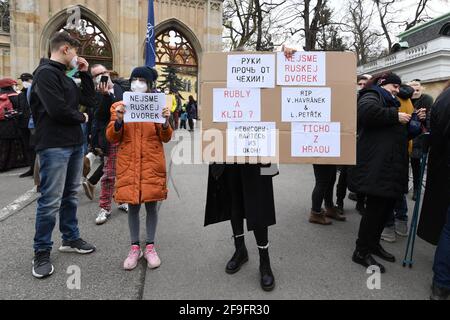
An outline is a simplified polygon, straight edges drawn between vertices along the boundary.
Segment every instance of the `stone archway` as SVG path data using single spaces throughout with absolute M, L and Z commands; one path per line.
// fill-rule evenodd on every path
M 115 37 L 108 26 L 99 16 L 89 9 L 83 6 L 77 5 L 80 9 L 82 22 L 81 27 L 85 29 L 86 33 L 74 31 L 74 35 L 81 41 L 84 46 L 80 55 L 87 55 L 88 60 L 92 63 L 101 63 L 112 69 L 114 66 L 119 64 Z M 65 27 L 69 16 L 68 11 L 71 7 L 66 8 L 53 16 L 44 26 L 40 41 L 40 57 L 48 57 L 49 45 L 49 40 L 52 35 Z M 109 51 L 109 54 L 105 55 L 105 51 Z M 89 43 L 95 44 L 89 47 Z
M 200 43 L 194 33 L 186 26 L 176 19 L 170 19 L 161 23 L 155 28 L 156 40 L 156 67 L 161 75 L 165 67 L 169 66 L 177 69 L 177 74 L 183 84 L 184 90 L 179 91 L 186 100 L 190 94 L 197 100 L 199 96 L 199 69 L 202 49 Z

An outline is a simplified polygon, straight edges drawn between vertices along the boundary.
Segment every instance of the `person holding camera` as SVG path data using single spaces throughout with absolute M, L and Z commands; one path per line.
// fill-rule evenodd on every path
M 402 82 L 399 76 L 391 72 L 386 72 L 373 77 L 365 89 L 360 92 L 357 115 L 359 132 L 357 150 L 357 165 L 351 169 L 350 190 L 367 195 L 367 203 L 366 212 L 361 221 L 356 247 L 352 260 L 366 268 L 374 265 L 379 267 L 381 273 L 385 273 L 385 267 L 374 259 L 373 254 L 388 262 L 395 262 L 395 257 L 384 250 L 380 243 L 380 238 L 386 222 L 394 210 L 396 202 L 407 192 L 408 180 L 408 141 L 410 137 L 409 129 L 412 116 L 406 113 L 399 112 L 400 103 L 397 97 Z M 423 109 L 416 114 L 423 122 L 426 118 L 426 113 Z
M 98 64 L 91 67 L 91 72 L 96 88 L 96 99 L 97 105 L 94 112 L 94 116 L 92 146 L 92 150 L 101 150 L 102 163 L 90 178 L 83 182 L 83 187 L 87 197 L 92 200 L 94 196 L 95 187 L 101 178 L 100 204 L 99 204 L 100 210 L 96 218 L 96 225 L 103 225 L 111 215 L 112 201 L 116 176 L 116 164 L 118 145 L 117 143 L 108 143 L 106 136 L 106 129 L 109 123 L 111 116 L 110 109 L 113 104 L 123 99 L 123 90 L 119 85 L 112 82 L 109 71 L 102 65 Z M 120 204 L 118 209 L 127 212 L 129 207 L 125 204 Z
M 21 112 L 18 95 L 14 88 L 18 83 L 12 79 L 6 78 L 0 80 L 0 172 L 4 172 L 16 168 L 26 167 L 28 163 L 27 162 L 26 150 L 23 143 L 19 125 Z

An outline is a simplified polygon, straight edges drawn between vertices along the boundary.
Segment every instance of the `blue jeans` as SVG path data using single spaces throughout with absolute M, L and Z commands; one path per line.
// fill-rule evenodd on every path
M 405 194 L 401 199 L 397 200 L 395 206 L 394 210 L 390 216 L 386 224 L 386 227 L 392 227 L 395 225 L 395 221 L 397 220 L 402 221 L 408 221 L 408 207 L 406 198 Z
M 450 289 L 450 206 L 447 213 L 447 221 L 442 231 L 441 237 L 436 251 L 435 259 L 433 268 L 434 274 L 434 283 L 439 287 L 443 288 Z
M 88 135 L 89 135 L 87 123 L 82 123 L 81 126 L 83 134 L 83 146 L 82 144 L 83 150 L 83 156 L 88 154 Z
M 62 234 L 62 239 L 66 241 L 71 241 L 79 239 L 78 221 L 76 216 L 78 203 L 78 191 L 81 185 L 80 180 L 81 180 L 83 159 L 83 149 L 81 145 L 72 147 L 46 149 L 38 152 L 40 163 L 40 177 L 41 181 L 40 185 L 41 195 L 37 202 L 36 223 L 36 232 L 34 240 L 34 252 L 47 250 L 51 250 L 53 245 L 51 238 L 54 227 L 56 223 L 56 217 L 59 212 L 60 231 Z

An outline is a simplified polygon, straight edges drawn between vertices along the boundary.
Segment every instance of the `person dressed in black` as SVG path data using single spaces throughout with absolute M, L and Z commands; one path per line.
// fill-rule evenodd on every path
M 427 112 L 427 121 L 423 131 L 428 132 L 430 128 L 430 124 L 429 117 L 434 100 L 431 96 L 424 93 L 424 89 L 422 85 L 420 80 L 416 79 L 408 84 L 414 89 L 414 93 L 411 99 L 415 110 L 425 108 Z M 413 191 L 412 200 L 416 201 L 416 195 L 420 185 L 420 160 L 422 156 L 423 152 L 422 153 L 423 136 L 421 135 L 413 140 L 413 146 L 411 156 L 411 164 L 413 175 L 413 183 L 414 187 Z
M 188 115 L 188 117 L 189 131 L 193 132 L 194 130 L 194 120 L 198 119 L 197 118 L 197 111 L 198 113 L 197 103 L 192 95 L 188 97 L 190 98 L 189 99 L 186 110 Z
M 28 164 L 28 159 L 21 133 L 19 124 L 22 112 L 19 102 L 18 95 L 14 88 L 18 84 L 15 80 L 7 78 L 0 80 L 0 164 L 0 172 L 4 172 L 13 169 L 26 167 Z
M 315 186 L 312 195 L 312 209 L 309 221 L 311 223 L 325 225 L 331 225 L 332 223 L 329 218 L 339 221 L 346 221 L 346 219 L 337 207 L 336 208 L 333 202 L 333 193 L 336 180 L 337 169 L 337 165 L 313 165 L 315 180 Z M 321 208 L 324 201 L 325 203 L 325 210 Z
M 35 163 L 36 155 L 34 148 L 32 132 L 29 126 L 31 115 L 31 110 L 28 102 L 27 93 L 32 85 L 33 77 L 30 73 L 23 73 L 19 78 L 22 82 L 22 88 L 21 92 L 18 97 L 19 101 L 20 108 L 22 112 L 19 118 L 18 124 L 28 161 L 30 167 L 28 171 L 19 176 L 21 178 L 32 177 L 34 173 L 34 167 Z
M 450 182 L 450 80 L 445 89 L 437 99 L 431 111 L 430 123 L 431 135 L 430 141 L 425 141 L 424 146 L 430 145 L 426 188 L 422 210 L 418 227 L 418 236 L 429 243 L 437 246 L 433 268 L 434 273 L 431 297 L 432 300 L 447 300 L 450 296 Z
M 273 188 L 273 177 L 279 173 L 271 173 L 271 168 L 265 168 L 261 165 L 251 164 L 212 164 L 209 169 L 208 186 L 205 219 L 205 226 L 225 221 L 231 221 L 235 246 L 235 252 L 225 269 L 228 274 L 236 274 L 249 259 L 244 238 L 244 220 L 247 220 L 247 229 L 254 232 L 260 256 L 260 266 L 261 286 L 264 291 L 272 291 L 275 286 L 275 279 L 271 268 L 269 252 L 268 227 L 276 224 Z
M 351 171 L 351 190 L 367 195 L 367 203 L 366 212 L 362 217 L 355 251 L 351 260 L 367 268 L 374 265 L 379 267 L 381 273 L 385 273 L 385 267 L 374 259 L 372 254 L 377 256 L 386 261 L 395 262 L 395 257 L 384 250 L 380 244 L 381 235 L 388 217 L 392 214 L 397 200 L 401 198 L 407 191 L 408 171 L 408 144 L 409 137 L 408 126 L 411 120 L 411 115 L 399 112 L 400 103 L 396 96 L 399 92 L 401 81 L 400 77 L 391 72 L 386 72 L 373 78 L 366 88 L 360 92 L 358 103 L 358 128 L 359 132 L 357 150 L 357 164 Z M 425 120 L 426 114 L 422 109 L 418 115 L 421 120 Z

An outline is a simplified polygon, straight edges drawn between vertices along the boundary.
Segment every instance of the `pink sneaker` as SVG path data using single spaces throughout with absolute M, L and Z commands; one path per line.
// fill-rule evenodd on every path
M 124 263 L 124 269 L 128 271 L 134 270 L 137 266 L 139 260 L 143 255 L 143 254 L 139 246 L 135 245 L 132 246 L 127 258 Z
M 146 248 L 146 250 L 144 256 L 148 263 L 148 267 L 151 269 L 155 269 L 159 267 L 161 265 L 161 261 L 154 247 L 154 245 L 148 245 Z

